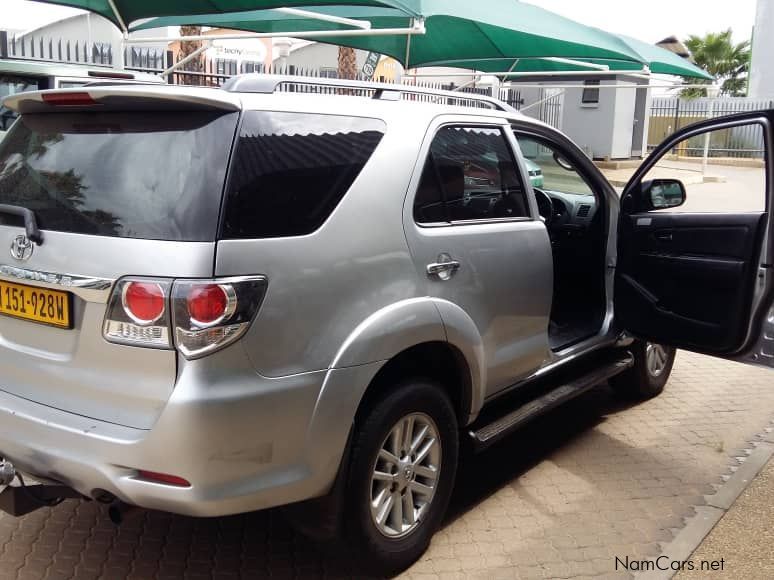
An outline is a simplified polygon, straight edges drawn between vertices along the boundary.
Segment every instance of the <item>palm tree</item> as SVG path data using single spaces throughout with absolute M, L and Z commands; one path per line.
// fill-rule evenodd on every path
M 352 80 L 357 79 L 357 62 L 355 49 L 348 47 L 340 46 L 338 52 L 338 78 Z
M 180 48 L 179 59 L 182 60 L 201 48 L 203 42 L 199 41 L 181 41 Z M 182 66 L 182 70 L 199 72 L 203 70 L 203 63 L 200 55 Z M 180 26 L 180 36 L 200 36 L 202 32 L 201 26 Z M 180 80 L 180 84 L 190 84 L 192 85 L 199 84 L 199 79 L 192 74 L 179 75 Z
M 750 40 L 737 43 L 732 42 L 732 29 L 716 33 L 709 33 L 702 37 L 691 35 L 685 42 L 685 46 L 689 49 L 696 64 L 714 76 L 717 82 L 721 82 L 721 93 L 730 96 L 742 96 L 746 94 L 747 73 L 749 69 L 751 53 Z M 688 98 L 707 95 L 707 90 L 699 88 L 685 89 L 681 92 L 681 96 Z

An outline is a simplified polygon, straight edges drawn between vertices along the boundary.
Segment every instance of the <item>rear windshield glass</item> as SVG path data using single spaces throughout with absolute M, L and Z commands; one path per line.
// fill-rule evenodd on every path
M 41 229 L 106 236 L 182 241 L 213 241 L 215 237 L 228 158 L 238 118 L 237 113 L 195 112 L 174 113 L 144 112 L 107 113 L 67 113 L 24 115 L 0 143 L 0 203 L 21 206 L 34 211 Z M 19 225 L 18 219 L 0 214 L 0 223 Z
M 19 93 L 38 90 L 45 87 L 40 87 L 39 80 L 32 77 L 27 77 L 7 75 L 0 74 L 0 131 L 7 131 L 18 116 L 18 114 L 2 105 L 2 102 L 5 97 Z
M 263 238 L 304 235 L 313 232 L 329 217 L 366 164 L 383 136 L 385 123 L 376 119 L 305 113 L 248 112 L 244 119 L 233 162 L 223 230 L 223 238 Z

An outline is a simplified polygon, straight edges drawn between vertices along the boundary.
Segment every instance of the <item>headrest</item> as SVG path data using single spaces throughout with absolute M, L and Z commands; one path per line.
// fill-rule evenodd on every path
M 463 197 L 465 182 L 463 165 L 447 161 L 440 164 L 438 168 L 443 188 L 448 198 L 453 199 Z

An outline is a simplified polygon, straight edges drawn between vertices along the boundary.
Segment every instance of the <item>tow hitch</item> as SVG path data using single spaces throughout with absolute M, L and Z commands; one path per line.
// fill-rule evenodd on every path
M 27 485 L 21 473 L 17 472 L 11 462 L 3 459 L 0 463 L 0 486 L 5 486 L 0 495 L 0 511 L 18 517 L 25 515 L 40 508 L 54 506 L 69 498 L 85 498 L 81 494 L 66 486 L 57 484 L 37 484 Z M 11 486 L 14 479 L 19 479 L 19 486 Z

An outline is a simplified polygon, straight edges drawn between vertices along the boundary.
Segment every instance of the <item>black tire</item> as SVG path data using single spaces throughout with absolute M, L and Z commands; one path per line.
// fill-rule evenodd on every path
M 356 554 L 365 570 L 384 576 L 397 574 L 415 562 L 426 550 L 433 535 L 439 527 L 449 502 L 455 479 L 459 449 L 459 436 L 456 415 L 449 398 L 440 386 L 432 382 L 419 379 L 403 382 L 373 404 L 356 426 L 351 449 L 350 464 L 343 504 L 344 538 L 351 553 Z M 433 421 L 440 441 L 440 464 L 432 498 L 417 525 L 403 536 L 390 537 L 380 530 L 371 513 L 372 489 L 379 490 L 378 486 L 400 484 L 372 483 L 372 476 L 378 455 L 390 432 L 406 417 L 413 414 L 422 414 Z M 416 421 L 425 420 L 420 416 Z M 410 477 L 421 478 L 418 474 Z
M 664 346 L 637 340 L 629 349 L 634 356 L 634 366 L 626 371 L 610 379 L 610 384 L 619 395 L 625 398 L 635 400 L 644 400 L 652 398 L 662 393 L 670 375 L 675 358 L 676 350 L 672 347 Z M 661 349 L 663 361 L 660 372 L 654 373 L 648 363 L 648 350 L 654 347 Z

